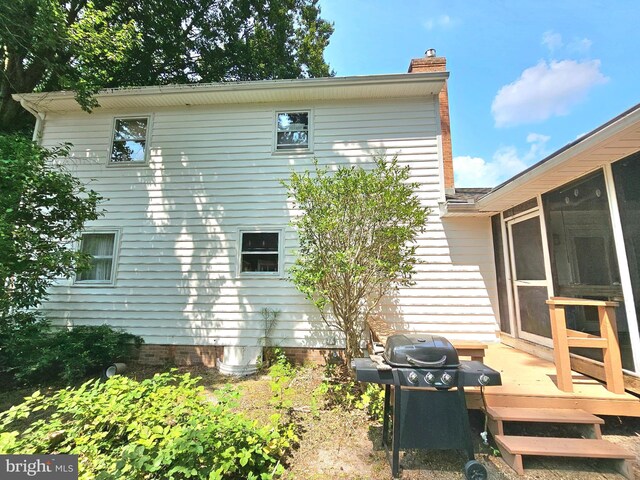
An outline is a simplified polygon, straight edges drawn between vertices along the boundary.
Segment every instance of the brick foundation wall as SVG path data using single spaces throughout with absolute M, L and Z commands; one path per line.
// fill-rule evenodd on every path
M 203 365 L 209 367 L 216 367 L 216 359 L 222 358 L 224 347 L 220 346 L 201 346 L 179 345 L 155 345 L 143 344 L 140 348 L 138 363 L 151 366 L 166 365 L 168 364 L 178 366 Z
M 223 359 L 224 346 L 163 345 L 142 344 L 137 361 L 140 365 L 154 366 L 171 365 L 180 366 L 203 365 L 207 367 L 215 367 L 218 359 Z M 343 358 L 343 349 L 320 349 L 289 347 L 281 348 L 289 360 L 296 365 L 311 364 L 324 365 L 327 361 L 338 357 Z
M 315 364 L 319 365 L 323 365 L 337 357 L 344 359 L 343 349 L 322 349 L 300 348 L 288 347 L 282 349 L 289 360 L 295 365 Z

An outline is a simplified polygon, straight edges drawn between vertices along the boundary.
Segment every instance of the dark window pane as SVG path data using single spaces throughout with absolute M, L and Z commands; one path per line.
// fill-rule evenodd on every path
M 308 133 L 309 123 L 308 112 L 277 113 L 277 149 L 288 149 L 308 147 Z
M 278 254 L 269 254 L 265 253 L 263 254 L 243 254 L 242 259 L 241 272 L 278 272 Z
M 300 131 L 308 129 L 308 112 L 298 112 L 296 113 L 278 113 L 277 124 L 278 122 L 278 131 Z
M 126 141 L 115 141 L 114 139 L 111 157 L 111 161 L 116 163 L 121 162 L 143 162 L 145 159 L 145 141 L 134 141 L 130 140 Z
M 76 281 L 85 281 L 89 280 L 98 281 L 111 281 L 115 241 L 115 234 L 83 234 L 81 244 L 81 251 L 92 256 L 90 266 L 87 270 L 85 270 L 77 273 Z
M 246 232 L 242 234 L 242 252 L 278 252 L 278 239 L 279 235 L 277 232 L 267 233 L 260 232 L 252 233 Z
M 306 147 L 308 144 L 308 133 L 301 131 L 299 132 L 292 131 L 288 132 L 278 132 L 277 137 L 278 148 L 282 149 L 291 148 L 295 148 Z
M 500 327 L 502 332 L 510 333 L 511 329 L 510 325 L 507 290 L 508 288 L 505 272 L 505 266 L 500 215 L 494 215 L 491 218 L 496 275 L 498 294 L 498 302 L 500 321 Z
M 82 237 L 82 251 L 91 255 L 98 256 L 112 256 L 114 248 L 114 234 L 84 234 Z
M 518 286 L 517 289 L 521 327 L 523 331 L 545 337 L 551 338 L 551 332 L 549 316 L 549 310 L 546 301 L 548 297 L 547 287 L 533 286 Z
M 94 258 L 91 263 L 91 267 L 85 271 L 79 272 L 77 279 L 79 281 L 85 281 L 89 280 L 98 281 L 111 281 L 112 263 L 112 259 L 96 259 Z
M 530 219 L 519 222 L 512 225 L 513 246 L 515 254 L 516 279 L 520 280 L 542 280 L 546 279 L 544 264 L 539 217 L 536 216 Z
M 609 298 L 621 296 L 620 280 L 603 172 L 599 172 L 544 195 L 543 200 L 546 218 L 556 295 L 576 297 L 598 297 Z
M 146 139 L 147 120 L 145 117 L 140 119 L 120 119 L 116 120 L 116 130 L 114 140 Z

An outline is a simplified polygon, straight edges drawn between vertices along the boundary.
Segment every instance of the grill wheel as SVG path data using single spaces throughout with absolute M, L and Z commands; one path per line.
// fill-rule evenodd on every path
M 464 468 L 466 480 L 486 480 L 488 477 L 488 473 L 485 467 L 481 464 L 475 460 L 471 460 L 466 463 Z

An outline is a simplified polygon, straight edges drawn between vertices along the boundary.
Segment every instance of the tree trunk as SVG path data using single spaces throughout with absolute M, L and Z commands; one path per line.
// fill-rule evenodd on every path
M 349 319 L 344 322 L 345 328 L 344 330 L 346 343 L 345 346 L 345 359 L 349 372 L 351 372 L 350 365 L 353 359 L 363 356 L 363 352 L 360 346 L 362 335 L 362 328 L 359 327 L 359 320 Z

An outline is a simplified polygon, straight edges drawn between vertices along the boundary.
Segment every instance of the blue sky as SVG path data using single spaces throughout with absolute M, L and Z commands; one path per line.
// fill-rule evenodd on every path
M 494 186 L 634 105 L 640 102 L 640 2 L 636 0 L 605 1 L 583 0 L 530 1 L 416 0 L 319 0 L 323 17 L 336 25 L 325 57 L 339 76 L 406 72 L 410 59 L 423 56 L 426 49 L 435 47 L 438 55 L 447 57 L 454 165 L 457 187 Z

